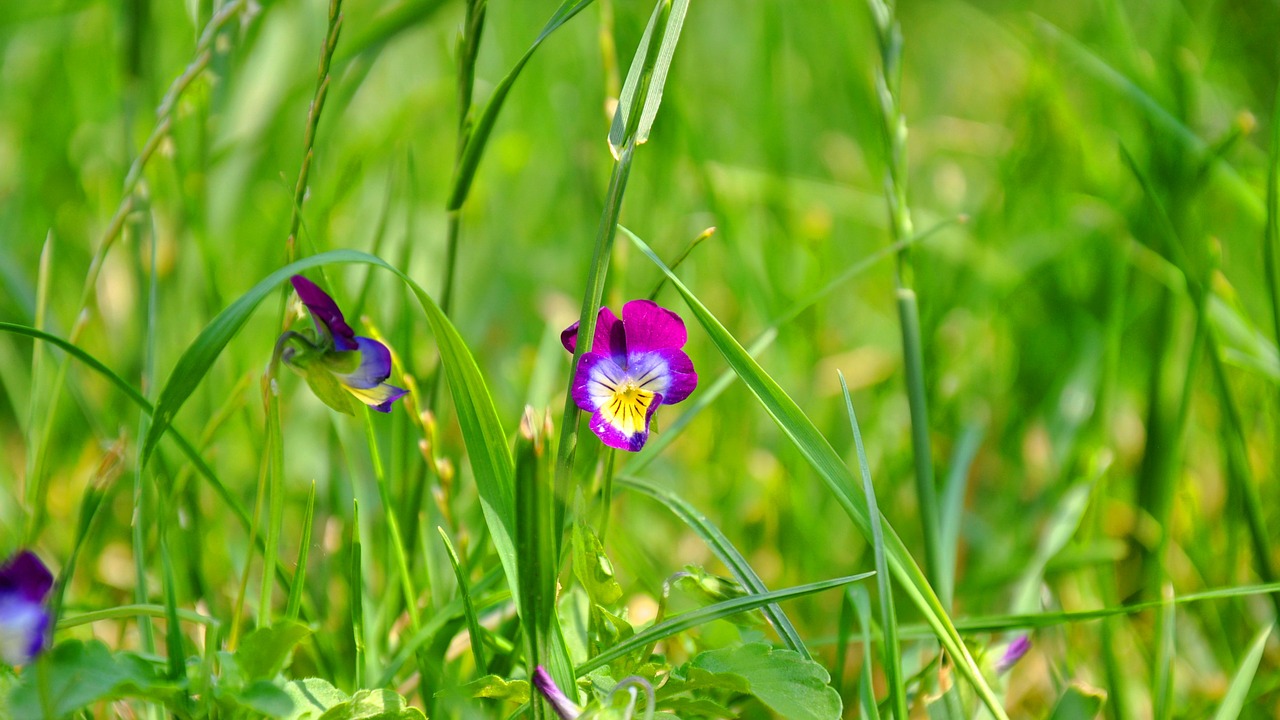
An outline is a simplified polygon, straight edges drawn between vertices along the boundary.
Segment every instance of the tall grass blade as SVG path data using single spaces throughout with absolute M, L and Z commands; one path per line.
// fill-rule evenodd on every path
M 635 634 L 626 640 L 602 652 L 576 668 L 575 672 L 579 676 L 589 673 L 648 645 L 703 624 L 759 608 L 769 604 L 797 598 L 860 581 L 872 576 L 875 572 L 866 572 L 861 574 L 811 583 L 761 594 L 749 594 L 703 607 L 672 617 Z
M 674 493 L 638 478 L 622 476 L 616 479 L 618 486 L 637 492 L 659 502 L 679 518 L 705 542 L 725 565 L 736 580 L 752 593 L 757 594 L 768 592 L 767 588 L 748 562 L 717 526 L 702 513 Z M 796 652 L 806 659 L 813 659 L 793 625 L 779 605 L 764 606 L 763 612 L 773 625 L 787 648 Z
M 1249 689 L 1252 684 L 1272 629 L 1271 625 L 1267 625 L 1255 636 L 1242 660 L 1223 700 L 1214 716 L 1214 720 L 1236 720 L 1245 706 Z
M 316 484 L 313 479 L 310 487 L 302 527 L 302 535 L 299 547 L 295 570 L 287 602 L 285 618 L 293 622 L 299 618 L 302 598 L 305 586 L 306 570 L 309 554 L 315 510 Z
M 941 552 L 939 574 L 942 585 L 938 592 L 945 605 L 951 607 L 947 599 L 954 597 L 954 589 L 959 558 L 960 530 L 970 470 L 982 441 L 985 429 L 985 421 L 974 421 L 967 425 L 956 444 L 945 482 L 939 510 L 939 543 Z
M 884 669 L 887 681 L 892 713 L 897 720 L 908 719 L 907 698 L 902 673 L 901 651 L 898 639 L 898 627 L 890 576 L 887 566 L 881 515 L 879 511 L 871 478 L 869 465 L 848 387 L 842 372 L 837 371 L 855 443 L 864 493 L 870 517 L 874 519 L 871 528 L 883 637 Z
M 484 651 L 483 632 L 478 619 L 471 593 L 470 583 L 465 572 L 461 566 L 458 556 L 453 544 L 444 528 L 437 525 L 437 530 L 444 546 L 457 579 L 464 617 L 467 623 L 473 657 L 475 662 L 478 674 L 483 676 L 489 673 Z
M 696 297 L 662 262 L 638 236 L 622 228 L 631 241 L 663 271 L 682 296 L 696 319 L 725 358 L 755 395 L 780 428 L 824 481 L 837 501 L 867 540 L 872 543 L 872 525 L 865 498 L 855 491 L 856 484 L 849 469 L 807 416 Z M 903 590 L 934 630 L 942 646 L 956 664 L 956 668 L 973 686 L 984 704 L 998 718 L 1006 718 L 1005 713 L 924 575 L 892 527 L 886 522 L 884 526 L 886 560 L 891 571 L 901 583 Z

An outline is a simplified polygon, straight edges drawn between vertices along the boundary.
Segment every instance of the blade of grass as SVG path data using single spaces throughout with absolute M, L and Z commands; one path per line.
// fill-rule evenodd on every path
M 348 586 L 350 594 L 350 615 L 355 653 L 355 688 L 365 687 L 366 664 L 365 651 L 365 630 L 363 600 L 364 586 L 362 563 L 362 544 L 360 536 L 359 509 L 358 500 L 353 500 L 352 520 L 349 547 L 350 554 Z
M 902 673 L 901 649 L 898 639 L 898 627 L 889 572 L 887 566 L 881 515 L 877 503 L 866 454 L 848 387 L 842 372 L 837 371 L 849 418 L 855 443 L 864 493 L 870 517 L 879 520 L 871 522 L 871 528 L 878 593 L 880 602 L 883 641 L 884 665 L 892 714 L 899 720 L 908 718 L 907 699 Z
M 836 500 L 868 541 L 872 542 L 871 517 L 863 497 L 854 490 L 856 484 L 849 469 L 801 409 L 755 361 L 701 302 L 662 262 L 643 240 L 625 228 L 620 229 L 669 278 L 721 354 L 743 380 L 785 434 L 824 481 Z M 942 646 L 955 662 L 958 670 L 971 683 L 986 707 L 998 718 L 1007 717 L 931 587 L 891 525 L 884 522 L 886 558 L 891 570 L 901 583 L 902 588 L 935 631 Z
M 716 603 L 675 616 L 637 633 L 626 640 L 602 652 L 576 668 L 576 675 L 580 677 L 611 662 L 651 644 L 702 624 L 759 608 L 769 604 L 801 597 L 863 580 L 874 575 L 874 571 L 861 574 L 806 584 L 761 594 L 751 594 Z
M 316 484 L 313 479 L 310 488 L 302 526 L 302 532 L 292 585 L 290 590 L 286 607 L 286 620 L 297 620 L 299 616 L 302 597 L 305 585 L 306 571 L 309 554 L 314 518 L 316 491 Z
M 1246 652 L 1222 702 L 1214 716 L 1214 720 L 1234 720 L 1238 718 L 1245 705 L 1249 689 L 1253 681 L 1271 632 L 1271 625 L 1267 625 L 1257 634 Z
M 861 584 L 848 589 L 846 593 L 858 615 L 863 649 L 863 665 L 859 677 L 858 704 L 862 717 L 868 720 L 879 720 L 879 708 L 875 698 L 873 672 L 874 671 L 871 641 L 871 632 L 874 621 L 872 616 L 869 591 Z
M 944 487 L 939 522 L 939 541 L 942 554 L 940 561 L 940 576 L 943 587 L 939 589 L 939 597 L 953 597 L 959 556 L 960 530 L 968 484 L 968 477 L 985 432 L 986 420 L 975 420 L 966 426 L 955 446 Z
M 734 578 L 752 593 L 757 594 L 768 592 L 767 588 L 748 562 L 717 526 L 702 513 L 674 493 L 638 478 L 621 476 L 616 479 L 619 487 L 637 492 L 659 502 L 679 518 L 703 540 L 730 571 Z M 767 618 L 771 621 L 787 648 L 796 652 L 806 659 L 813 659 L 795 628 L 780 607 L 776 604 L 766 606 L 763 610 Z
M 443 527 L 437 525 L 437 530 L 448 555 L 458 583 L 460 597 L 464 614 L 467 624 L 471 647 L 478 674 L 482 676 L 489 674 L 483 646 L 483 632 L 481 628 L 472 598 L 469 582 L 465 572 L 460 565 L 457 553 L 447 533 Z

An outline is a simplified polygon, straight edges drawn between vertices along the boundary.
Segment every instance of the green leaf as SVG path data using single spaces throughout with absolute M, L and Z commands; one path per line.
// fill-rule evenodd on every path
M 257 715 L 280 718 L 291 715 L 295 710 L 295 702 L 288 692 L 268 680 L 260 680 L 241 690 L 229 693 L 224 697 L 239 707 L 251 711 Z
M 585 589 L 592 602 L 599 605 L 611 606 L 622 596 L 622 589 L 614 577 L 613 566 L 606 554 L 603 545 L 593 530 L 580 520 L 574 524 L 572 537 L 574 574 Z
M 294 709 L 287 720 L 315 720 L 332 708 L 347 702 L 350 698 L 327 681 L 319 678 L 309 678 L 288 683 L 284 690 L 294 702 Z
M 780 428 L 824 481 L 838 503 L 869 542 L 873 542 L 870 514 L 850 470 L 809 418 L 701 302 L 639 237 L 624 227 L 618 228 L 664 273 L 683 297 L 695 318 L 727 361 L 761 403 Z M 960 672 L 976 690 L 983 703 L 997 719 L 1007 716 L 935 593 L 896 532 L 888 522 L 882 519 L 886 559 L 904 592 L 917 607 Z
M 71 640 L 57 645 L 46 658 L 41 659 L 49 676 L 48 682 L 56 716 L 61 717 L 94 703 L 127 695 L 135 697 L 163 699 L 175 694 L 177 686 L 161 677 L 149 663 L 130 653 L 112 654 L 103 642 Z M 21 683 L 10 696 L 10 706 L 14 717 L 35 720 L 44 718 L 38 685 L 39 667 L 34 666 L 21 677 Z
M 1099 716 L 1106 699 L 1106 694 L 1099 690 L 1078 684 L 1074 684 L 1064 692 L 1055 705 L 1048 720 L 1093 720 Z
M 620 157 L 622 147 L 627 144 L 628 134 L 634 128 L 634 143 L 638 145 L 646 142 L 662 99 L 665 82 L 688 8 L 689 0 L 658 0 L 635 53 L 622 89 L 609 134 L 609 143 L 615 158 Z M 638 119 L 632 116 L 639 111 Z
M 241 643 L 236 653 L 237 661 L 247 681 L 270 680 L 282 671 L 290 655 L 298 644 L 311 635 L 311 629 L 303 623 L 286 620 L 265 628 L 259 628 L 248 634 Z
M 360 690 L 348 701 L 333 707 L 320 716 L 319 720 L 417 720 L 426 716 L 416 708 L 409 706 L 401 696 L 389 690 Z
M 511 680 L 495 675 L 487 675 L 448 692 L 452 694 L 458 694 L 472 698 L 482 698 L 502 700 L 522 704 L 528 702 L 530 697 L 530 683 L 525 680 Z
M 1271 631 L 1271 626 L 1267 625 L 1256 635 L 1238 669 L 1222 702 L 1214 716 L 1214 720 L 1232 720 L 1238 717 L 1246 702 L 1249 689 L 1252 683 Z
M 729 676 L 742 681 L 747 687 L 746 692 L 754 696 L 780 716 L 794 720 L 838 720 L 843 709 L 839 695 L 829 684 L 830 677 L 825 669 L 814 661 L 805 659 L 793 651 L 773 649 L 765 643 L 750 643 L 740 647 L 729 647 L 699 654 L 690 663 L 692 669 L 702 670 L 717 676 Z

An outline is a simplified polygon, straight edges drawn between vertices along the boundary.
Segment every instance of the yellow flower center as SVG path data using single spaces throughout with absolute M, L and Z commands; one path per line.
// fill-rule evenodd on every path
M 643 430 L 648 409 L 655 397 L 654 393 L 643 389 L 633 381 L 628 379 L 613 388 L 611 398 L 601 409 L 604 419 L 628 437 Z

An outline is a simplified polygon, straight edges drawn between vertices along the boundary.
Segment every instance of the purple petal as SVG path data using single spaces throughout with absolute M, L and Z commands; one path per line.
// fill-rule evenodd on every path
M 663 396 L 663 404 L 675 404 L 687 398 L 696 387 L 698 378 L 690 358 L 682 350 L 670 348 L 638 353 L 634 352 L 628 357 L 627 376 L 641 388 Z
M 641 299 L 627 302 L 623 308 L 623 320 L 625 327 L 627 350 L 633 353 L 670 348 L 678 349 L 684 346 L 687 341 L 687 333 L 684 323 L 675 312 L 659 306 L 650 300 Z
M 1015 639 L 1008 645 L 1000 659 L 996 663 L 997 672 L 1002 673 L 1007 671 L 1021 659 L 1030 649 L 1031 643 L 1028 635 L 1021 635 Z
M 594 412 L 603 404 L 612 398 L 613 390 L 625 379 L 625 373 L 609 356 L 592 352 L 583 356 L 579 362 L 572 387 L 572 396 L 578 407 L 586 412 Z
M 535 669 L 532 679 L 532 684 L 547 700 L 559 717 L 565 720 L 576 720 L 580 715 L 582 710 L 560 690 L 548 673 L 540 664 Z
M 31 603 L 16 595 L 0 598 L 0 661 L 10 665 L 22 665 L 28 663 L 44 648 L 49 619 L 47 612 L 41 603 Z
M 376 411 L 386 413 L 390 412 L 392 404 L 397 400 L 406 395 L 408 391 L 385 383 L 382 383 L 372 388 L 361 388 L 349 387 L 345 389 L 363 403 L 370 406 Z
M 356 337 L 360 358 L 360 365 L 350 373 L 333 373 L 345 385 L 351 388 L 365 389 L 377 387 L 391 375 L 392 363 L 390 350 L 381 342 L 365 337 Z
M 333 337 L 336 349 L 345 351 L 358 349 L 354 332 L 346 322 L 340 310 L 331 297 L 308 279 L 300 275 L 293 275 L 291 281 L 299 297 L 312 315 L 318 333 Z
M 598 313 L 592 346 L 585 351 L 614 356 L 620 364 L 627 350 L 626 335 L 623 324 L 608 307 L 602 307 Z M 575 322 L 563 331 L 561 335 L 562 344 L 570 353 L 575 351 L 579 327 L 579 323 Z
M 0 600 L 10 597 L 16 597 L 26 602 L 36 604 L 41 604 L 54 583 L 52 574 L 38 557 L 29 551 L 22 551 L 0 567 Z

